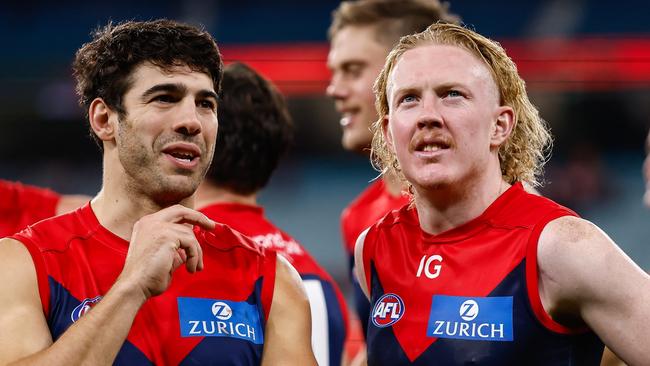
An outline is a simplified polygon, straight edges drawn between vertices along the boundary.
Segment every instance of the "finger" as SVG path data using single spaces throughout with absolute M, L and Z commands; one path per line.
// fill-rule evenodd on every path
M 184 250 L 186 256 L 186 260 L 185 262 L 187 269 L 190 273 L 194 273 L 199 267 L 199 263 L 201 263 L 201 270 L 202 268 L 202 252 L 199 244 L 193 232 L 187 233 L 181 237 L 179 239 L 181 249 Z
M 186 263 L 187 257 L 187 255 L 184 249 L 180 249 L 176 252 L 178 253 L 180 257 L 184 264 L 185 261 Z
M 197 247 L 196 245 L 198 256 L 197 261 L 197 265 L 196 269 L 199 271 L 202 271 L 204 267 L 203 256 L 203 252 L 202 247 L 198 241 L 197 239 Z M 195 235 L 194 233 L 191 234 Z M 195 238 L 196 240 L 196 235 Z
M 188 227 L 183 224 L 175 224 L 174 226 L 175 234 L 178 238 L 182 238 L 189 243 L 197 243 L 194 247 L 197 251 L 196 255 L 192 252 L 185 252 L 186 257 L 184 258 L 186 261 L 191 257 L 197 256 L 197 261 L 196 265 L 195 270 L 201 271 L 204 267 L 203 254 L 202 246 L 198 242 L 196 235 L 192 227 Z
M 215 228 L 216 223 L 200 212 L 180 205 L 174 205 L 158 212 L 159 218 L 165 221 L 176 223 L 187 223 L 199 226 L 207 230 L 211 230 Z
M 185 262 L 180 254 L 181 253 L 176 252 L 174 255 L 172 265 L 172 271 L 170 272 L 173 272 Z

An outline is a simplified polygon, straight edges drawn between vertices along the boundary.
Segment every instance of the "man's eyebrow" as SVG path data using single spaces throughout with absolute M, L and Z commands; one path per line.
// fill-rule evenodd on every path
M 166 83 L 164 84 L 158 84 L 148 89 L 142 94 L 142 98 L 145 99 L 150 96 L 156 93 L 161 92 L 167 92 L 177 94 L 184 94 L 188 92 L 187 86 L 179 83 Z M 212 98 L 218 101 L 218 96 L 214 91 L 210 90 L 202 90 L 197 93 L 197 97 L 204 98 Z
M 326 65 L 328 69 L 332 71 L 338 68 L 339 69 L 347 71 L 351 68 L 354 67 L 361 67 L 367 65 L 367 61 L 354 59 L 352 60 L 347 60 L 338 64 L 339 65 L 332 65 L 329 61 Z
M 390 93 L 394 96 L 416 93 L 420 91 L 421 90 L 417 87 L 410 85 L 409 85 L 397 88 L 391 88 Z
M 202 98 L 214 98 L 212 99 L 217 100 L 219 99 L 217 94 L 213 91 L 209 90 L 202 90 L 197 93 L 197 97 Z
M 165 84 L 158 84 L 148 89 L 142 94 L 142 98 L 144 99 L 158 92 L 167 92 L 178 93 L 182 94 L 188 91 L 184 85 L 175 83 L 167 83 Z

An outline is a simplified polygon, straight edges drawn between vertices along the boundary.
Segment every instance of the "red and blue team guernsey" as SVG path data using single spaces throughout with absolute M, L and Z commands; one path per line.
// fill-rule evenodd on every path
M 271 249 L 283 255 L 294 267 L 299 273 L 306 288 L 312 310 L 312 346 L 319 365 L 339 365 L 342 357 L 344 342 L 346 338 L 348 321 L 347 308 L 343 297 L 336 283 L 330 276 L 300 244 L 287 234 L 279 229 L 264 216 L 264 211 L 262 207 L 237 203 L 218 203 L 204 207 L 199 210 L 207 216 L 216 221 L 227 225 L 249 237 L 259 245 L 267 249 Z
M 341 226 L 345 249 L 348 256 L 351 283 L 353 284 L 354 293 L 355 309 L 361 321 L 363 330 L 367 329 L 367 321 L 369 310 L 369 304 L 356 279 L 352 274 L 354 266 L 354 248 L 358 237 L 363 231 L 378 221 L 388 213 L 393 210 L 397 210 L 410 202 L 410 198 L 406 195 L 395 196 L 390 193 L 383 179 L 378 179 L 369 186 L 351 203 L 345 208 L 341 215 Z
M 548 199 L 527 193 L 518 182 L 500 196 L 481 216 L 461 226 L 437 235 L 431 235 L 421 230 L 416 209 L 405 207 L 389 214 L 361 235 L 359 240 L 364 240 L 364 268 L 372 306 L 367 337 L 368 365 L 599 365 L 603 348 L 601 340 L 589 329 L 571 329 L 553 321 L 543 308 L 538 291 L 537 245 L 540 234 L 547 223 L 559 217 L 576 214 Z
M 204 270 L 190 275 L 182 265 L 174 274 L 169 288 L 162 294 L 149 299 L 137 313 L 130 331 L 115 361 L 116 365 L 257 365 L 261 363 L 265 325 L 272 299 L 275 276 L 275 253 L 266 251 L 241 234 L 220 223 L 213 231 L 205 231 L 195 227 L 195 234 L 203 250 Z M 34 261 L 43 308 L 53 340 L 57 340 L 70 326 L 94 306 L 108 291 L 122 270 L 129 244 L 100 225 L 89 204 L 73 212 L 43 221 L 13 236 L 26 245 Z
M 11 182 L 0 179 L 0 238 L 16 233 L 29 225 L 41 220 L 54 216 L 60 199 L 60 195 L 48 189 L 25 185 L 15 182 Z

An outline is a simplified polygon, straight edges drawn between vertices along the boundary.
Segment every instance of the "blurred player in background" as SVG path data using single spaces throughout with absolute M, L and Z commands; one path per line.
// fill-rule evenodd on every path
M 0 179 L 0 238 L 13 234 L 25 228 L 29 225 L 50 217 L 71 211 L 81 206 L 90 200 L 90 196 L 78 195 L 62 195 L 48 189 Z
M 368 363 L 398 365 L 416 363 L 503 365 L 600 365 L 603 342 L 632 365 L 650 364 L 648 345 L 650 337 L 650 278 L 599 228 L 551 200 L 525 192 L 521 182 L 537 183 L 551 138 L 546 125 L 528 98 L 523 80 L 519 77 L 515 65 L 498 44 L 466 28 L 449 24 L 434 24 L 424 32 L 403 38 L 390 54 L 375 86 L 380 117 L 373 127 L 373 156 L 384 171 L 391 170 L 406 181 L 414 197 L 414 204 L 392 212 L 360 235 L 355 249 L 357 275 L 373 306 L 368 334 Z
M 246 237 L 192 209 L 193 196 L 212 160 L 218 125 L 216 110 L 222 72 L 221 56 L 213 38 L 203 29 L 168 20 L 126 22 L 118 25 L 108 24 L 77 52 L 73 66 L 80 102 L 86 111 L 92 134 L 102 146 L 103 167 L 102 188 L 92 201 L 74 212 L 45 220 L 0 242 L 0 277 L 12 279 L 0 283 L 0 364 L 98 365 L 255 364 L 316 364 L 309 341 L 311 321 L 308 300 L 296 271 L 286 260 L 260 247 Z
M 312 320 L 312 348 L 320 366 L 341 365 L 347 325 L 347 308 L 338 286 L 326 272 L 298 242 L 278 228 L 265 217 L 263 207 L 258 205 L 257 198 L 260 192 L 267 184 L 273 172 L 293 141 L 293 125 L 283 97 L 272 84 L 246 65 L 235 62 L 225 68 L 222 84 L 223 92 L 218 107 L 219 124 L 218 141 L 211 167 L 196 195 L 196 206 L 207 216 L 218 222 L 225 224 L 253 239 L 260 246 L 274 250 L 286 257 L 300 274 L 310 300 Z
M 448 4 L 433 0 L 362 0 L 360 1 L 345 1 L 333 12 L 331 25 L 329 29 L 330 49 L 327 62 L 332 75 L 326 94 L 334 99 L 337 111 L 341 113 L 340 124 L 343 130 L 342 145 L 348 151 L 369 156 L 372 137 L 370 126 L 377 118 L 374 96 L 372 86 L 382 67 L 389 51 L 402 36 L 422 31 L 428 26 L 438 21 L 458 23 L 459 17 L 448 12 Z M 390 211 L 401 207 L 409 202 L 408 196 L 403 193 L 401 182 L 389 173 L 371 183 L 343 212 L 341 218 L 342 235 L 352 275 L 354 244 L 359 234 Z M 356 279 L 351 276 L 354 292 L 355 306 L 365 335 L 368 323 L 369 305 L 367 299 L 361 292 Z

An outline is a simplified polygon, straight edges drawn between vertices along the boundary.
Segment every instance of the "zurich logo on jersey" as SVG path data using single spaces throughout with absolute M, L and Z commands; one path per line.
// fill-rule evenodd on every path
M 263 344 L 263 332 L 258 309 L 255 305 L 244 301 L 240 302 L 235 301 L 199 298 L 178 297 L 178 305 L 181 335 L 183 337 L 228 337 L 246 340 L 256 344 Z
M 102 299 L 102 296 L 97 296 L 93 298 L 88 298 L 84 300 L 77 306 L 73 310 L 71 314 L 71 320 L 74 324 L 80 317 L 84 315 Z
M 388 293 L 380 297 L 375 304 L 372 311 L 372 323 L 376 326 L 381 328 L 391 326 L 401 319 L 404 313 L 405 309 L 403 300 L 397 295 L 392 293 Z
M 454 296 L 434 295 L 433 298 L 427 330 L 427 335 L 431 337 L 443 338 L 496 341 L 513 341 L 512 316 L 512 297 L 473 297 L 473 298 Z

